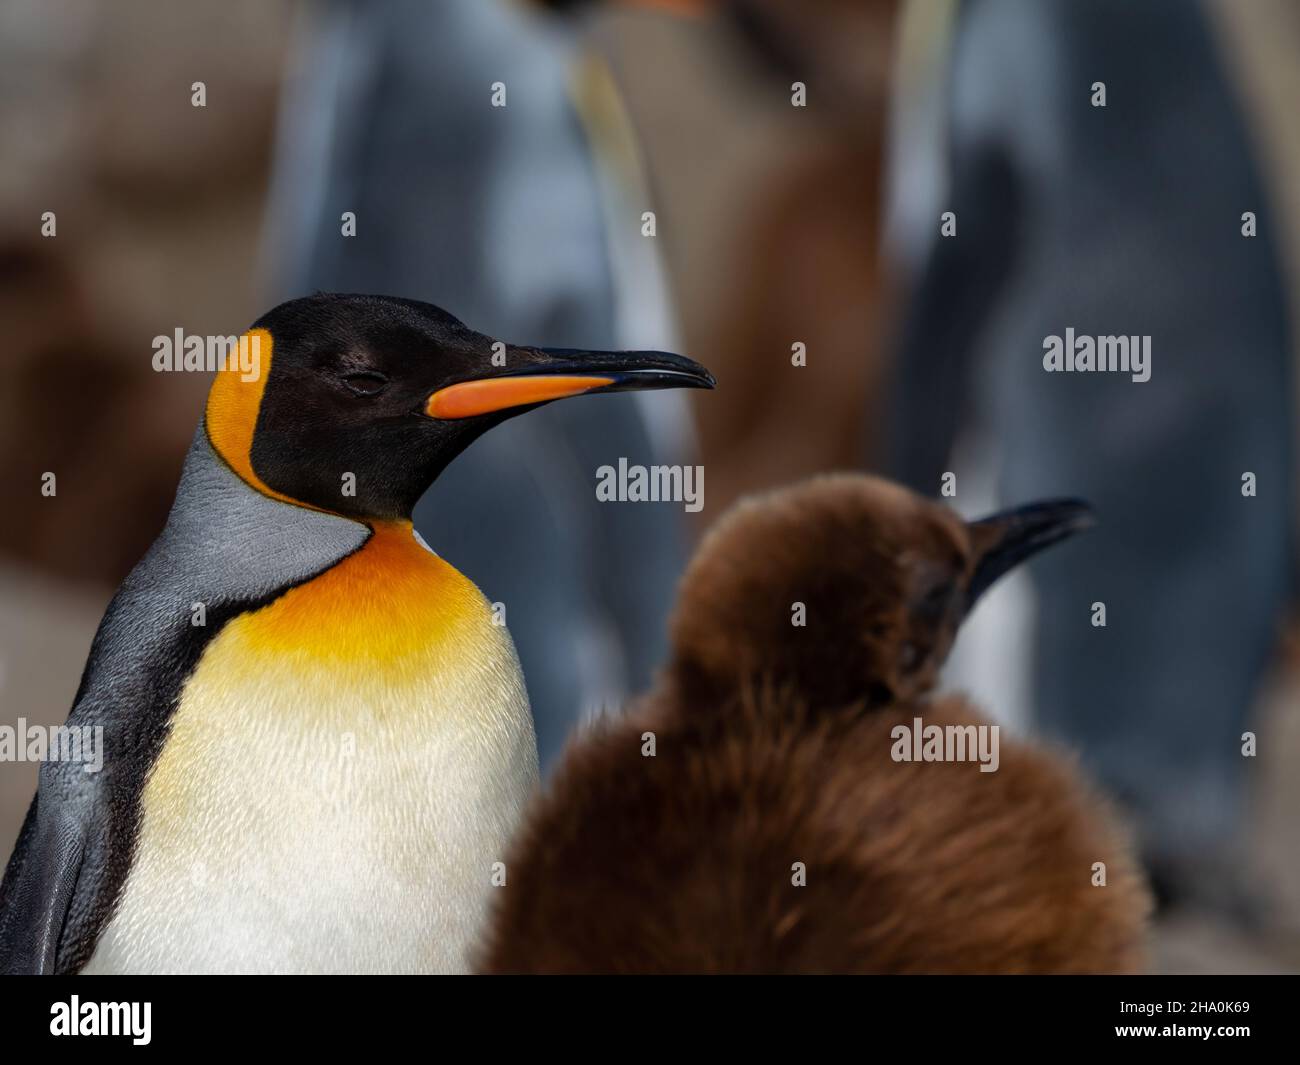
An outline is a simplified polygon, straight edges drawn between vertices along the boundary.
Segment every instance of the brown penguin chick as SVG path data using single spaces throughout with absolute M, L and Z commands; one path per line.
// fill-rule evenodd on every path
M 573 743 L 548 792 L 537 800 L 506 861 L 507 885 L 498 891 L 481 966 L 488 972 L 663 972 L 1042 973 L 1130 971 L 1140 966 L 1149 898 L 1132 853 L 1106 805 L 1066 759 L 1028 743 L 1004 739 L 960 698 L 928 695 L 963 616 L 978 595 L 1012 565 L 1089 523 L 1087 507 L 1074 502 L 1041 503 L 968 525 L 949 510 L 876 478 L 841 475 L 813 480 L 737 506 L 704 540 L 683 579 L 672 627 L 673 656 L 654 690 L 622 716 L 601 721 Z M 918 753 L 911 736 L 917 718 L 953 740 L 948 754 L 974 760 L 899 760 Z

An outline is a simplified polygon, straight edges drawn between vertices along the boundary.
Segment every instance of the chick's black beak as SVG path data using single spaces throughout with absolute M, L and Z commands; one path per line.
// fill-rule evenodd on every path
M 1036 503 L 1006 511 L 968 524 L 972 541 L 977 553 L 977 562 L 967 590 L 966 607 L 968 612 L 979 597 L 999 578 L 1015 566 L 1043 550 L 1095 524 L 1095 517 L 1091 507 L 1080 500 L 1067 499 Z
M 683 356 L 660 351 L 625 351 L 617 352 L 515 347 L 506 346 L 506 367 L 499 372 L 454 383 L 435 391 L 426 401 L 425 412 L 430 417 L 445 419 L 467 418 L 513 408 L 527 407 L 589 392 L 615 392 L 675 388 L 714 388 L 715 380 L 705 367 Z

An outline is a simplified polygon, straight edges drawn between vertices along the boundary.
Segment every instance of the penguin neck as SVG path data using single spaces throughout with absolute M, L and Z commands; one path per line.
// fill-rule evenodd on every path
M 200 425 L 185 460 L 175 502 L 168 518 L 165 534 L 193 545 L 192 550 L 219 555 L 219 564 L 229 569 L 236 556 L 265 558 L 303 556 L 334 562 L 359 548 L 372 535 L 372 527 L 364 522 L 269 496 L 247 481 L 213 447 L 204 426 Z
M 418 537 L 410 518 L 360 520 L 272 499 L 247 482 L 216 453 L 201 427 L 187 458 L 164 538 L 184 544 L 186 555 L 217 575 L 258 570 L 273 588 L 309 583 L 332 589 L 342 579 L 348 590 L 336 600 L 373 607 L 367 618 L 377 624 L 385 610 L 408 614 L 422 597 L 440 597 L 451 603 L 483 599 L 471 583 Z M 410 620 L 420 620 L 425 630 L 442 626 L 415 610 Z
M 490 607 L 471 582 L 421 543 L 409 522 L 375 522 L 365 544 L 313 578 L 286 590 L 274 603 L 244 620 L 258 646 L 309 655 L 313 659 L 343 664 L 364 660 L 375 665 L 390 665 L 402 661 L 429 662 L 446 654 L 463 661 L 468 649 L 484 647 L 482 636 L 493 637 Z

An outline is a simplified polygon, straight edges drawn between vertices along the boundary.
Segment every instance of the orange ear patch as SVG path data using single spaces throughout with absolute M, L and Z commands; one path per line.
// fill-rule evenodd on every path
M 429 416 L 442 419 L 460 419 L 515 407 L 529 405 L 577 395 L 614 384 L 614 378 L 599 376 L 547 375 L 503 377 L 466 381 L 440 389 L 429 397 L 425 410 Z
M 270 370 L 273 342 L 269 330 L 255 329 L 246 334 L 250 346 L 256 344 L 260 370 L 253 380 L 245 380 L 237 363 L 233 362 L 226 368 L 217 371 L 209 394 L 205 417 L 208 437 L 214 448 L 225 462 L 246 482 L 264 495 L 287 502 L 298 503 L 264 484 L 251 467 L 251 449 L 259 411 Z

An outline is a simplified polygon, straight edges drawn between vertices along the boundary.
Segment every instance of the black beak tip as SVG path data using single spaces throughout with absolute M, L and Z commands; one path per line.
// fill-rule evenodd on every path
M 998 514 L 971 524 L 971 528 L 979 530 L 988 543 L 978 561 L 967 590 L 967 609 L 1007 571 L 1044 550 L 1097 524 L 1097 517 L 1091 505 L 1081 499 L 1060 499 L 1031 504 Z
M 537 373 L 605 375 L 612 378 L 612 384 L 603 390 L 607 392 L 680 388 L 715 389 L 717 379 L 705 366 L 687 357 L 670 352 L 653 350 L 600 351 L 554 348 L 529 348 L 524 350 L 545 360 L 540 366 L 533 360 L 524 373 Z
M 628 375 L 630 379 L 643 375 L 649 385 L 657 379 L 660 386 L 713 390 L 716 385 L 716 378 L 705 366 L 688 357 L 671 353 L 657 352 L 632 353 L 636 361 L 630 368 L 634 372 Z
M 993 515 L 971 525 L 993 527 L 1007 540 L 1029 544 L 1054 543 L 1069 536 L 1093 527 L 1098 523 L 1096 512 L 1089 502 L 1076 498 L 1064 498 L 1038 502 Z
M 1095 527 L 1098 523 L 1096 511 L 1087 501 L 1080 499 L 1065 499 L 1046 504 L 1057 509 L 1059 526 L 1063 534 L 1073 534 Z

